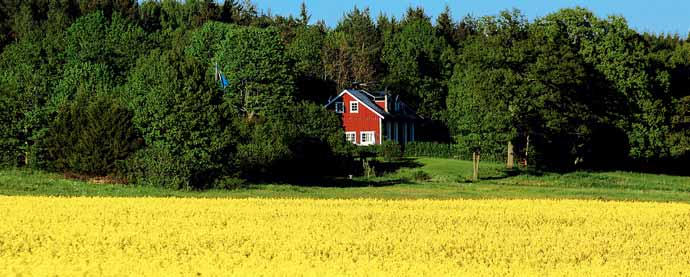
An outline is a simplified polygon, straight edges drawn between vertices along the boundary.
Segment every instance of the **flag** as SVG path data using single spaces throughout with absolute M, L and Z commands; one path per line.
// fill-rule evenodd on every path
M 229 86 L 229 82 L 224 74 L 220 71 L 217 62 L 215 65 L 215 72 L 214 77 L 215 81 L 220 83 L 220 84 L 223 89 Z
M 227 88 L 225 87 L 229 86 L 229 83 L 225 75 L 221 73 L 220 74 L 220 80 L 222 88 Z

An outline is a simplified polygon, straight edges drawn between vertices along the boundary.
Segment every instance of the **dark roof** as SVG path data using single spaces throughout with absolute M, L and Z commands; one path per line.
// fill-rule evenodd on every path
M 379 106 L 371 99 L 366 95 L 364 91 L 349 89 L 345 90 L 348 91 L 351 95 L 371 108 L 381 115 L 385 117 L 391 115 Z
M 390 108 L 388 113 L 374 102 L 377 101 L 381 101 L 385 99 L 384 95 L 388 95 L 389 105 L 394 105 L 393 101 L 398 98 L 386 92 L 370 92 L 362 90 L 351 89 L 347 89 L 326 104 L 328 106 L 337 100 L 342 94 L 346 92 L 385 118 L 396 118 L 415 119 L 419 119 L 415 111 L 408 107 L 403 101 L 399 100 L 398 101 L 401 105 L 401 111 L 391 112 Z

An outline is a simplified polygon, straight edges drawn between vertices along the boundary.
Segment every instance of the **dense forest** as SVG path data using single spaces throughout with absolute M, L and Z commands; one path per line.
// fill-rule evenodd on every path
M 251 1 L 190 0 L 186 1 L 84 0 L 7 0 L 0 3 L 0 165 L 85 174 L 121 176 L 132 183 L 177 188 L 231 187 L 246 181 L 264 181 L 348 174 L 363 163 L 352 162 L 359 149 L 344 140 L 338 116 L 322 107 L 328 98 L 357 82 L 371 90 L 385 90 L 401 95 L 425 120 L 421 138 L 478 153 L 505 153 L 509 142 L 518 157 L 528 158 L 530 167 L 548 170 L 623 168 L 682 172 L 690 162 L 690 41 L 677 35 L 640 33 L 630 28 L 621 16 L 602 18 L 583 8 L 564 9 L 529 22 L 519 10 L 504 11 L 492 17 L 465 17 L 457 23 L 448 8 L 433 20 L 422 8 L 411 7 L 402 18 L 371 14 L 368 9 L 352 8 L 333 28 L 311 20 L 308 8 L 302 3 L 300 15 L 286 17 L 259 11 Z M 227 87 L 218 82 L 221 71 Z

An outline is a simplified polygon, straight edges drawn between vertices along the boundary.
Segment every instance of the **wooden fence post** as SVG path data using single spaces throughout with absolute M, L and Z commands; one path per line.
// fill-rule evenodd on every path
M 508 141 L 507 152 L 507 163 L 506 165 L 507 169 L 513 169 L 514 163 L 514 149 L 511 141 Z
M 473 175 L 472 180 L 474 181 L 478 181 L 479 160 L 479 152 L 475 150 L 473 153 Z

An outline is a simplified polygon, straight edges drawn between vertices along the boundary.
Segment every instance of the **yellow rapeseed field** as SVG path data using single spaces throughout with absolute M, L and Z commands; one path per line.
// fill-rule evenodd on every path
M 631 275 L 690 275 L 690 204 L 613 202 L 566 200 L 457 200 L 443 201 L 421 200 L 399 201 L 367 200 L 117 198 L 0 197 L 0 276 L 25 275 L 156 275 L 160 276 L 191 275 L 300 275 L 321 276 L 344 275 Z

